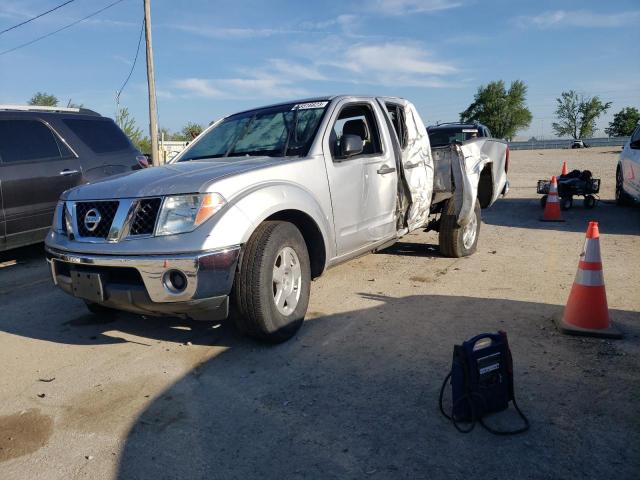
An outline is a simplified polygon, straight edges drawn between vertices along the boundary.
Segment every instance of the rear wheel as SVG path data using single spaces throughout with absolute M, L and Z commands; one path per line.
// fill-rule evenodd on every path
M 234 286 L 234 295 L 237 309 L 236 324 L 240 331 L 255 338 L 272 343 L 284 342 L 293 336 L 302 325 L 307 310 L 310 293 L 310 262 L 305 242 L 299 230 L 291 223 L 279 221 L 267 221 L 260 225 L 246 244 Z
M 468 224 L 462 227 L 458 225 L 453 199 L 449 199 L 443 210 L 440 221 L 439 240 L 440 251 L 444 255 L 450 257 L 463 257 L 473 254 L 476 250 L 480 231 L 481 221 L 481 208 L 478 199 L 476 201 L 472 217 Z
M 631 199 L 628 195 L 624 190 L 623 185 L 623 175 L 620 166 L 618 166 L 616 172 L 616 182 L 615 195 L 616 203 L 621 206 L 626 206 L 632 204 Z
M 594 196 L 590 195 L 586 195 L 584 198 L 583 203 L 585 208 L 590 209 L 594 208 L 596 203 L 596 200 Z
M 560 206 L 562 210 L 569 210 L 572 206 L 573 202 L 573 198 L 571 197 L 562 197 L 560 200 Z

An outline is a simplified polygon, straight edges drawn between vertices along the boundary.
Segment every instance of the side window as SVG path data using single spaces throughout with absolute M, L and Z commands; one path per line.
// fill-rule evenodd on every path
M 387 110 L 390 116 L 391 121 L 402 149 L 406 148 L 407 140 L 407 129 L 404 112 L 403 108 L 399 105 L 391 104 L 386 104 Z
M 346 106 L 342 109 L 334 125 L 331 135 L 330 141 L 334 158 L 337 157 L 340 150 L 340 141 L 343 135 L 348 134 L 359 136 L 363 141 L 363 150 L 362 155 L 373 155 L 382 153 L 379 131 L 374 112 L 369 104 L 354 104 Z
M 0 157 L 3 163 L 7 163 L 48 159 L 56 160 L 62 158 L 58 143 L 52 131 L 42 122 L 35 120 L 0 120 Z
M 71 131 L 94 152 L 98 154 L 120 151 L 133 148 L 126 136 L 118 126 L 110 119 L 99 119 L 64 119 L 63 122 Z

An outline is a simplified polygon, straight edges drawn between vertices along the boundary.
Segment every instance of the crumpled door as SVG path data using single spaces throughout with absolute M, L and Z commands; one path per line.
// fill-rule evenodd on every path
M 432 196 L 434 171 L 427 131 L 414 105 L 409 102 L 405 101 L 403 106 L 406 126 L 406 144 L 402 149 L 402 165 L 404 176 L 410 196 L 410 204 L 406 219 L 406 225 L 409 231 L 416 229 L 426 224 L 428 218 Z

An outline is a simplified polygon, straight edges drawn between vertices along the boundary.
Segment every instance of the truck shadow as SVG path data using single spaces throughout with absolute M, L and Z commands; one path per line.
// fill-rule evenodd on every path
M 534 198 L 504 198 L 499 200 L 490 208 L 482 211 L 482 219 L 485 224 L 509 227 L 576 232 L 585 232 L 589 221 L 594 220 L 599 222 L 601 234 L 640 235 L 640 207 L 618 207 L 613 200 L 599 201 L 594 209 L 585 209 L 582 204 L 582 197 L 574 197 L 574 206 L 570 209 L 562 212 L 563 222 L 544 222 L 540 221 L 543 211 L 540 205 L 540 197 Z
M 404 257 L 410 256 L 427 258 L 438 257 L 442 257 L 438 245 L 432 244 L 413 242 L 400 240 L 400 241 L 389 247 L 378 252 L 379 254 L 405 256 Z
M 396 298 L 362 293 L 372 306 L 335 315 L 314 314 L 297 337 L 283 345 L 260 348 L 225 328 L 217 342 L 230 348 L 199 365 L 172 386 L 154 393 L 152 401 L 133 422 L 120 456 L 118 478 L 363 478 L 374 475 L 383 478 L 495 478 L 522 478 L 535 471 L 535 478 L 607 477 L 613 463 L 620 478 L 631 478 L 640 466 L 640 432 L 636 429 L 633 409 L 621 408 L 640 387 L 633 357 L 639 352 L 640 316 L 637 312 L 615 311 L 615 318 L 628 337 L 617 343 L 559 335 L 548 318 L 561 307 L 547 304 L 483 298 L 424 295 Z M 515 360 L 516 393 L 533 426 L 530 433 L 507 442 L 478 428 L 464 438 L 438 413 L 438 391 L 450 365 L 452 345 L 479 332 L 502 329 L 508 331 Z M 491 420 L 504 428 L 517 421 L 509 412 Z M 579 463 L 568 452 L 583 452 Z

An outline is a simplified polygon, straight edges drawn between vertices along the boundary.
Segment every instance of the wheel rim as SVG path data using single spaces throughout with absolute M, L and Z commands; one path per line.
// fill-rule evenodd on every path
M 463 232 L 463 244 L 465 249 L 470 249 L 473 245 L 475 241 L 476 237 L 477 229 L 477 216 L 474 214 L 468 224 L 464 227 Z
M 278 311 L 283 315 L 288 316 L 294 311 L 300 299 L 302 279 L 302 273 L 298 256 L 294 250 L 290 247 L 284 247 L 278 253 L 274 262 L 272 279 L 274 302 Z

